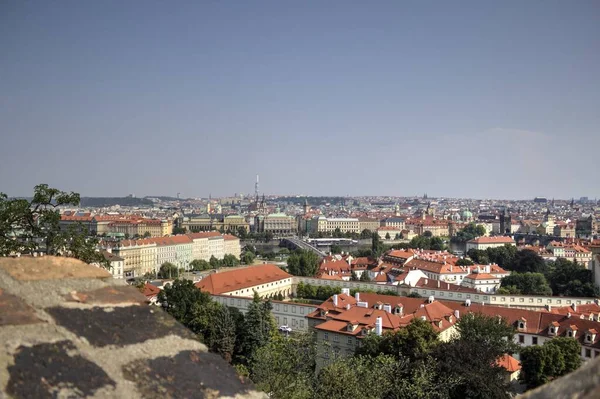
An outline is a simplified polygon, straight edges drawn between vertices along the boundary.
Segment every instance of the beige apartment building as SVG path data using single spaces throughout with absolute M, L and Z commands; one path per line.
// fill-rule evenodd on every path
M 339 229 L 343 233 L 349 232 L 352 233 L 360 233 L 360 223 L 358 218 L 328 218 L 324 216 L 318 216 L 310 219 L 310 232 L 315 233 L 321 232 L 328 233 L 332 233 Z
M 124 264 L 123 273 L 125 278 L 131 278 L 144 275 L 144 274 L 156 271 L 157 261 L 157 244 L 146 240 L 122 240 L 116 247 L 112 248 L 112 253 L 124 259 Z
M 223 234 L 224 251 L 224 255 L 233 255 L 240 260 L 241 257 L 241 247 L 239 238 L 235 236 L 228 234 Z
M 273 213 L 265 216 L 260 214 L 254 218 L 254 230 L 259 233 L 266 232 L 270 232 L 277 236 L 288 236 L 296 234 L 298 230 L 298 224 L 295 218 L 284 213 Z
M 361 232 L 365 230 L 370 230 L 368 231 L 375 232 L 380 226 L 380 221 L 377 219 L 370 218 L 366 217 L 360 217 L 359 219 L 358 217 L 359 223 L 359 228 Z

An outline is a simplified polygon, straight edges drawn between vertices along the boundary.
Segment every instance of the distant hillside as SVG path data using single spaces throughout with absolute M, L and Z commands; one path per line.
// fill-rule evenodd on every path
M 147 206 L 152 206 L 153 202 L 150 200 L 145 198 L 125 197 L 82 197 L 80 206 L 85 207 L 108 207 L 117 205 L 124 206 L 131 206 L 136 207 Z

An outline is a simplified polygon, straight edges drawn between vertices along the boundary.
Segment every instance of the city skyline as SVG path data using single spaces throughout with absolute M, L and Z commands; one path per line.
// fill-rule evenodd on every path
M 0 5 L 0 72 L 0 129 L 2 133 L 0 191 L 12 196 L 30 196 L 34 185 L 42 183 L 86 196 L 164 195 L 190 197 L 227 196 L 242 192 L 253 194 L 256 173 L 260 175 L 261 193 L 285 195 L 405 196 L 428 194 L 433 197 L 515 199 L 600 197 L 597 173 L 597 150 L 600 146 L 600 80 L 596 77 L 600 66 L 600 7 L 597 2 L 504 2 L 500 4 L 438 4 L 434 9 L 424 4 L 387 2 L 366 5 L 355 2 L 306 3 L 293 5 L 267 1 L 259 4 L 193 3 L 127 2 L 108 2 L 100 4 L 68 2 L 58 4 L 6 2 Z

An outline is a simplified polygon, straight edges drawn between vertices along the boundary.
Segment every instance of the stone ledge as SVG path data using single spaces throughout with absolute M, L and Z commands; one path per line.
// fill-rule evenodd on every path
M 266 398 L 265 394 L 254 390 L 252 385 L 238 378 L 233 368 L 217 355 L 208 352 L 206 347 L 196 339 L 195 335 L 158 308 L 148 306 L 144 297 L 137 290 L 107 276 L 106 271 L 73 259 L 44 257 L 34 258 L 0 259 L 0 397 L 28 398 L 63 397 L 120 397 L 137 398 L 172 397 L 213 398 L 220 397 L 243 398 Z

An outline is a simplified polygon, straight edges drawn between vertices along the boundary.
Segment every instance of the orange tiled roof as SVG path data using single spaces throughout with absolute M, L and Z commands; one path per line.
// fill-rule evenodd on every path
M 496 362 L 498 366 L 502 367 L 511 373 L 521 370 L 521 364 L 518 360 L 511 356 L 507 354 L 505 354 L 505 355 L 499 358 Z
M 220 294 L 269 283 L 293 277 L 274 264 L 264 264 L 235 270 L 215 273 L 211 274 L 194 285 L 199 288 L 212 294 Z
M 510 244 L 514 244 L 515 242 L 511 237 L 501 236 L 497 236 L 495 237 L 479 237 L 468 241 L 469 243 L 486 244 L 499 243 Z

